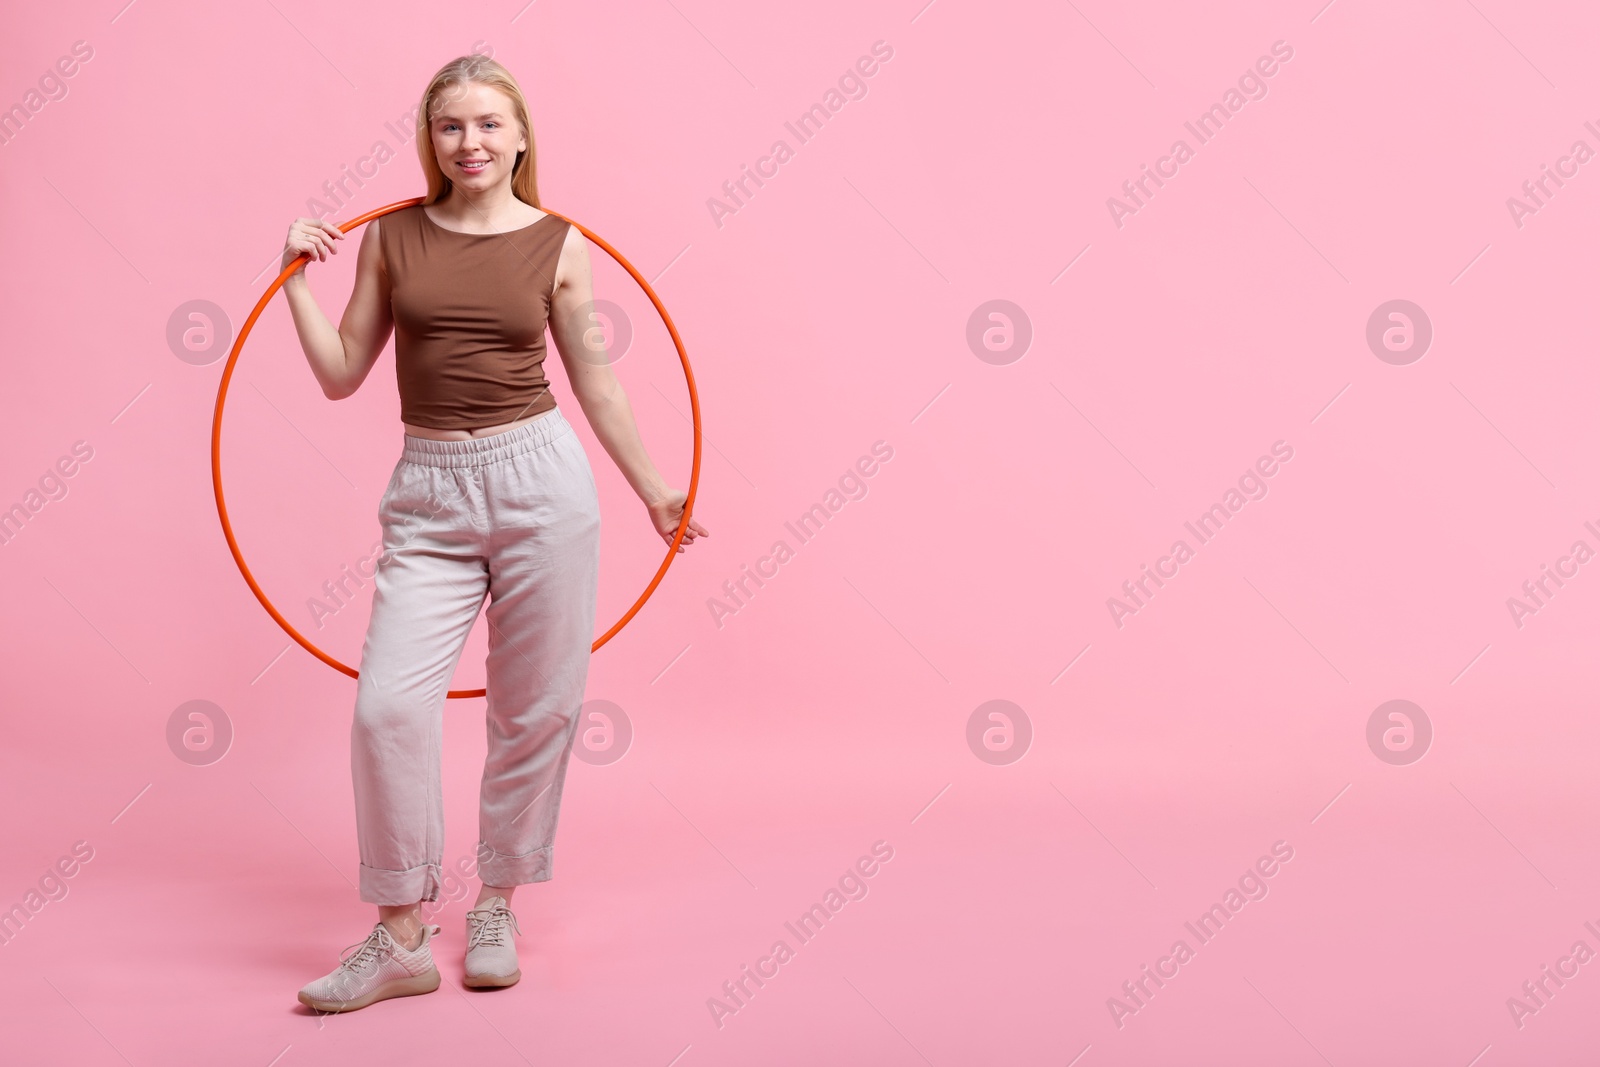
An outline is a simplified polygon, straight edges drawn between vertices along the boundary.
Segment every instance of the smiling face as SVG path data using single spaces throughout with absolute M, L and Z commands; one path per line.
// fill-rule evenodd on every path
M 527 142 L 518 124 L 512 100 L 499 89 L 481 83 L 467 82 L 449 86 L 438 98 L 440 107 L 430 124 L 430 134 L 436 159 L 444 176 L 452 182 L 474 192 L 488 189 L 497 184 L 510 182 L 518 153 L 526 150 Z

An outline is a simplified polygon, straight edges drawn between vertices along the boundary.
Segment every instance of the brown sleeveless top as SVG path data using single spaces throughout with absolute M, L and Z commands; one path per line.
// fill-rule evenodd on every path
M 428 217 L 420 204 L 385 215 L 379 224 L 380 242 L 391 287 L 391 309 L 395 325 L 396 371 L 403 423 L 438 429 L 476 429 L 510 422 L 557 407 L 542 368 L 547 351 L 545 337 L 557 263 L 570 223 L 550 213 L 529 226 L 501 233 L 471 234 L 445 229 Z

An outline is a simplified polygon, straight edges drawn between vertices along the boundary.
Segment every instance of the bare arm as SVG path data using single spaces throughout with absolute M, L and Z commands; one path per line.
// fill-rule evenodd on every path
M 652 462 L 641 439 L 629 400 L 613 369 L 593 313 L 593 286 L 587 241 L 575 227 L 569 231 L 558 262 L 549 325 L 575 396 L 597 438 L 648 509 L 657 531 L 669 544 L 681 520 L 687 493 L 670 487 Z M 699 536 L 710 536 L 707 530 L 691 517 L 678 551 Z
M 327 398 L 337 400 L 355 393 L 370 372 L 393 330 L 390 302 L 390 289 L 379 240 L 379 219 L 367 224 L 359 249 L 353 290 L 339 327 L 335 329 L 311 293 L 303 263 L 282 287 L 302 346 L 313 373 Z M 284 251 L 284 267 L 304 251 L 320 262 L 338 251 L 337 243 L 346 237 L 335 225 L 314 219 L 298 219 L 291 227 Z

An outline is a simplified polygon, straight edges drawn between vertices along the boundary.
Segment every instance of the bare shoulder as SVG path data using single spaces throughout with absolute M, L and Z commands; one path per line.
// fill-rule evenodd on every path
M 364 225 L 361 243 L 359 247 L 357 263 L 358 267 L 375 267 L 381 277 L 387 277 L 387 267 L 384 258 L 380 227 L 381 219 L 376 217 Z
M 558 259 L 555 282 L 556 288 L 580 282 L 586 282 L 590 279 L 588 242 L 578 227 L 569 222 Z
M 560 257 L 564 260 L 576 256 L 587 257 L 588 251 L 588 244 L 581 230 L 569 221 L 567 225 Z

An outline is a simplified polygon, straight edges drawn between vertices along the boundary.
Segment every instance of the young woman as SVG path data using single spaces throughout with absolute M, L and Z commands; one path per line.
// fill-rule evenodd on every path
M 547 880 L 564 778 L 585 686 L 595 621 L 600 517 L 595 484 L 584 448 L 550 392 L 542 370 L 548 324 L 578 402 L 597 437 L 641 499 L 658 534 L 669 544 L 683 515 L 686 493 L 668 486 L 643 448 L 629 402 L 603 352 L 592 346 L 592 282 L 586 242 L 574 226 L 538 208 L 533 134 L 526 102 L 512 75 L 490 58 L 466 55 L 443 66 L 428 84 L 419 112 L 417 146 L 428 187 L 426 202 L 369 222 L 359 248 L 353 293 L 337 330 L 317 306 L 302 268 L 282 286 L 310 367 L 329 399 L 347 398 L 361 386 L 393 331 L 404 436 L 402 453 L 378 508 L 384 543 L 361 661 L 350 741 L 363 900 L 379 906 L 371 935 L 345 951 L 337 968 L 299 991 L 300 1002 L 318 1011 L 347 1011 L 387 998 L 429 992 L 440 985 L 429 942 L 441 928 L 421 922 L 421 902 L 437 900 L 442 877 L 443 825 L 440 740 L 446 691 L 462 648 L 488 595 L 487 756 L 481 788 L 477 871 L 483 885 L 466 919 L 466 986 L 508 986 L 520 979 L 509 906 L 516 885 Z M 304 217 L 291 224 L 283 255 L 285 266 L 304 252 L 323 263 L 345 236 L 332 224 Z M 678 551 L 709 532 L 692 518 Z

